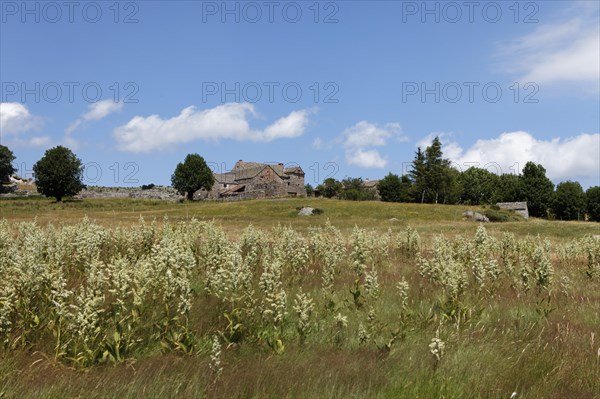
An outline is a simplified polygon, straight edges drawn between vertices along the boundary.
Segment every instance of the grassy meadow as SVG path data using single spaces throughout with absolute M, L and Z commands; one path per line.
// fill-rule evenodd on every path
M 0 219 L 16 222 L 36 220 L 39 225 L 66 223 L 76 223 L 86 216 L 105 227 L 125 227 L 136 223 L 141 216 L 149 221 L 156 219 L 159 224 L 166 215 L 171 221 L 188 221 L 193 218 L 206 221 L 214 220 L 227 232 L 235 235 L 251 224 L 256 227 L 269 229 L 278 224 L 287 225 L 304 232 L 311 226 L 324 225 L 328 219 L 337 227 L 347 233 L 355 226 L 386 232 L 390 228 L 397 230 L 409 225 L 417 228 L 421 235 L 430 236 L 437 234 L 453 235 L 473 232 L 474 222 L 463 220 L 462 213 L 467 210 L 483 211 L 477 206 L 416 204 L 396 204 L 373 201 L 359 202 L 317 198 L 305 198 L 216 202 L 175 203 L 157 200 L 131 199 L 102 199 L 68 200 L 62 203 L 41 197 L 32 197 L 28 199 L 0 199 Z M 600 226 L 596 223 L 568 222 L 532 219 L 526 222 L 491 223 L 485 226 L 489 231 L 497 233 L 510 232 L 520 235 L 539 235 L 552 240 L 578 237 L 588 234 L 600 234 Z M 323 209 L 323 214 L 309 217 L 297 216 L 297 208 L 304 206 Z
M 178 203 L 131 199 L 89 199 L 56 203 L 44 198 L 0 199 L 0 280 L 0 398 L 219 398 L 600 398 L 600 244 L 598 223 L 537 220 L 479 225 L 461 218 L 465 209 L 482 210 L 476 207 L 305 199 Z M 299 217 L 296 209 L 305 206 L 323 209 L 322 215 Z

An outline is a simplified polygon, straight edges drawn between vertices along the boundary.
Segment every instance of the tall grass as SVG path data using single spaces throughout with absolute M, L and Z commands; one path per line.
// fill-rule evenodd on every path
M 538 236 L 518 236 L 471 225 L 468 234 L 436 235 L 424 240 L 419 228 L 393 226 L 384 231 L 357 226 L 345 231 L 328 222 L 303 229 L 277 224 L 269 228 L 250 226 L 234 233 L 223 230 L 218 223 L 194 219 L 174 221 L 169 217 L 151 223 L 140 219 L 129 227 L 105 227 L 86 218 L 74 224 L 0 223 L 0 396 L 18 397 L 509 397 L 515 391 L 519 397 L 597 397 L 600 393 L 600 242 L 589 236 L 551 242 Z

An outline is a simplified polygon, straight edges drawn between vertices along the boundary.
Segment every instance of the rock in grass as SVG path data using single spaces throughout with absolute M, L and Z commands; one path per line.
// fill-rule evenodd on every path
M 463 213 L 463 217 L 467 218 L 467 219 L 479 222 L 483 222 L 485 223 L 489 222 L 489 218 L 477 212 L 475 212 L 468 210 Z
M 315 208 L 308 207 L 304 207 L 300 209 L 298 215 L 301 216 L 309 216 L 313 215 L 314 209 Z

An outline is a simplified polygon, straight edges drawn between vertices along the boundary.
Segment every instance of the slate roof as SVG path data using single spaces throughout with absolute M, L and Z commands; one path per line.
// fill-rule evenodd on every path
M 364 186 L 368 188 L 375 188 L 379 182 L 379 180 L 365 180 L 363 183 Z
M 502 203 L 497 203 L 496 205 L 502 209 L 513 210 L 526 210 L 528 209 L 527 204 L 527 202 L 504 202 Z
M 227 184 L 232 184 L 235 182 L 236 178 L 235 174 L 230 172 L 228 173 L 214 174 L 215 179 L 218 183 Z
M 243 185 L 235 185 L 229 188 L 224 190 L 219 193 L 223 196 L 226 196 L 235 194 L 236 192 L 240 192 L 244 190 L 245 186 L 245 185 L 241 184 Z
M 288 178 L 287 174 L 284 170 L 283 164 L 267 164 L 251 162 L 238 161 L 230 173 L 235 175 L 235 181 L 254 178 L 266 168 L 271 168 L 276 174 L 282 178 Z
M 292 167 L 284 169 L 284 173 L 287 174 L 300 174 L 304 175 L 304 173 L 301 167 L 299 166 L 294 166 L 296 167 Z

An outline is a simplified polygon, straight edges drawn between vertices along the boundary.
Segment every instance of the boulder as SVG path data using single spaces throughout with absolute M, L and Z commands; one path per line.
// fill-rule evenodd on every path
M 489 222 L 489 218 L 482 214 L 469 210 L 468 210 L 463 213 L 463 217 L 464 217 L 469 220 L 486 223 Z
M 298 213 L 299 216 L 309 216 L 313 215 L 314 208 L 308 207 L 304 207 L 300 209 Z
M 489 218 L 484 215 L 481 214 L 477 212 L 474 212 L 473 218 L 475 221 L 482 222 L 486 223 L 489 222 Z

